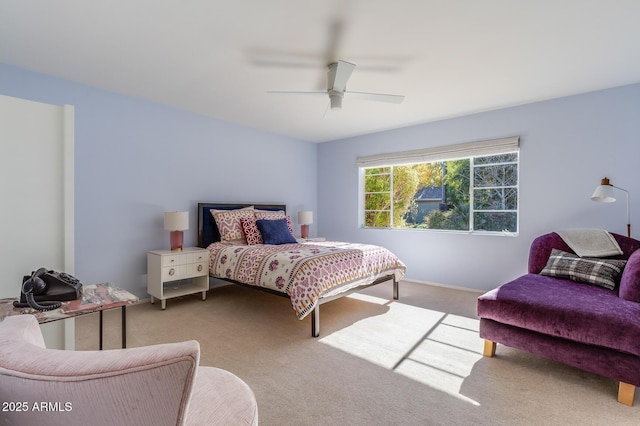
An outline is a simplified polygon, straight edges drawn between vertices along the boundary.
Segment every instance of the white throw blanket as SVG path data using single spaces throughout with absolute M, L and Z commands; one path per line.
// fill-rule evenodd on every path
M 573 229 L 565 229 L 556 231 L 573 251 L 580 257 L 603 257 L 619 255 L 623 254 L 623 252 L 615 239 L 610 233 L 605 230 L 599 229 L 588 229 L 577 228 Z

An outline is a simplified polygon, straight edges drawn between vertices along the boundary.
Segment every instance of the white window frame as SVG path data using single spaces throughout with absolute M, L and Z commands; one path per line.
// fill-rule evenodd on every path
M 384 166 L 391 169 L 389 173 L 390 178 L 390 188 L 389 192 L 390 198 L 393 202 L 393 197 L 392 193 L 393 187 L 393 176 L 394 178 L 393 170 L 393 166 Z M 363 184 L 361 194 L 365 195 L 368 194 L 385 194 L 385 192 L 365 192 L 364 180 L 365 180 L 364 176 L 359 179 Z M 394 204 L 395 203 L 391 202 L 389 210 L 390 219 L 391 225 L 393 221 Z M 361 226 L 365 225 L 364 224 L 364 215 L 365 217 L 364 203 L 361 212 L 362 210 L 362 215 Z M 386 210 L 370 210 L 367 212 L 386 212 Z M 393 227 L 389 226 L 380 229 L 389 229 Z M 380 173 L 376 175 L 386 175 L 387 173 Z M 360 171 L 364 172 L 364 167 Z M 362 176 L 365 173 L 361 173 Z M 363 197 L 359 197 L 362 199 Z
M 517 235 L 519 231 L 519 224 L 520 216 L 519 212 L 520 198 L 519 187 L 520 179 L 519 136 L 505 138 L 451 145 L 424 149 L 375 155 L 357 158 L 357 165 L 359 169 L 360 192 L 359 201 L 359 219 L 360 227 L 368 229 L 393 229 L 402 230 L 406 228 L 393 228 L 393 167 L 397 166 L 422 163 L 429 163 L 469 158 L 470 162 L 469 203 L 469 230 L 442 230 L 430 229 L 425 231 L 471 233 L 498 235 Z M 476 188 L 474 184 L 475 166 L 473 157 L 514 153 L 518 153 L 517 165 L 518 169 L 518 185 L 506 186 L 499 188 L 515 188 L 519 191 L 516 209 L 500 210 L 495 212 L 516 212 L 516 232 L 502 231 L 475 231 L 474 226 L 474 212 L 488 212 L 492 210 L 474 210 L 474 190 L 479 189 L 489 189 L 488 187 Z M 365 227 L 364 183 L 366 174 L 365 169 L 375 167 L 391 167 L 391 189 L 390 226 L 382 228 Z
M 469 228 L 471 232 L 492 234 L 508 232 L 509 231 L 476 231 L 474 228 L 474 212 L 495 212 L 499 213 L 508 212 L 516 212 L 516 231 L 512 233 L 516 235 L 519 231 L 519 204 L 520 200 L 519 191 L 519 181 L 520 177 L 519 172 L 519 151 L 503 152 L 502 154 L 518 153 L 518 161 L 513 162 L 495 163 L 492 165 L 501 164 L 516 164 L 518 169 L 518 185 L 511 185 L 488 187 L 475 187 L 475 167 L 488 167 L 491 164 L 484 164 L 476 166 L 474 159 L 479 156 L 474 157 L 470 157 L 470 185 L 469 189 L 470 193 L 469 206 Z M 516 209 L 493 210 L 475 209 L 475 190 L 496 189 L 498 188 L 515 188 L 518 192 L 518 196 Z

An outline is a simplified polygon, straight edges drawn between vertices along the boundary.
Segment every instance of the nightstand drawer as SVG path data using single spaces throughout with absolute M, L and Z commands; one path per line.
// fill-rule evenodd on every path
M 187 253 L 183 254 L 176 254 L 166 255 L 162 256 L 162 265 L 163 267 L 167 267 L 174 266 L 186 263 Z
M 208 265 L 204 261 L 199 263 L 192 263 L 181 265 L 172 266 L 164 267 L 162 269 L 161 277 L 163 281 L 171 281 L 194 277 L 195 276 L 201 276 L 204 274 L 208 274 Z
M 182 279 L 187 277 L 187 269 L 186 265 L 176 265 L 174 266 L 162 267 L 161 278 L 164 281 L 172 281 Z
M 196 253 L 184 252 L 186 253 L 181 253 L 162 256 L 162 267 L 170 267 L 179 265 L 196 264 L 208 263 L 207 253 L 203 252 L 194 252 Z
M 208 256 L 208 251 L 206 252 L 205 252 L 186 253 L 187 257 L 187 263 L 193 264 L 194 263 L 203 264 L 201 263 L 208 264 L 209 259 Z
M 190 275 L 200 275 L 204 273 L 208 274 L 208 261 L 201 261 L 197 263 L 191 263 L 187 265 L 186 264 L 187 269 L 187 273 Z

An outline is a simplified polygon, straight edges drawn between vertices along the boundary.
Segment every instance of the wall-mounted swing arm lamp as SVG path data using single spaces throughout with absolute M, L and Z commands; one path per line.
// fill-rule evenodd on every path
M 616 198 L 614 194 L 613 187 L 626 193 L 627 209 L 627 229 L 628 237 L 631 237 L 630 213 L 629 204 L 629 192 L 624 189 L 611 184 L 609 179 L 605 176 L 601 181 L 601 183 L 596 189 L 591 197 L 591 201 L 603 202 L 608 203 L 615 202 Z

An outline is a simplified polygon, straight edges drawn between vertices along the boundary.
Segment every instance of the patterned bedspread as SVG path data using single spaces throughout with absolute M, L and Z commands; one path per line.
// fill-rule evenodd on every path
M 285 293 L 290 297 L 296 316 L 301 319 L 314 309 L 321 297 L 335 295 L 359 286 L 369 284 L 382 276 L 394 275 L 397 282 L 404 277 L 406 267 L 393 253 L 382 247 L 371 245 L 335 242 L 318 242 L 299 244 L 267 245 L 233 245 L 226 243 L 217 242 L 209 245 L 210 257 L 210 276 L 267 288 Z

